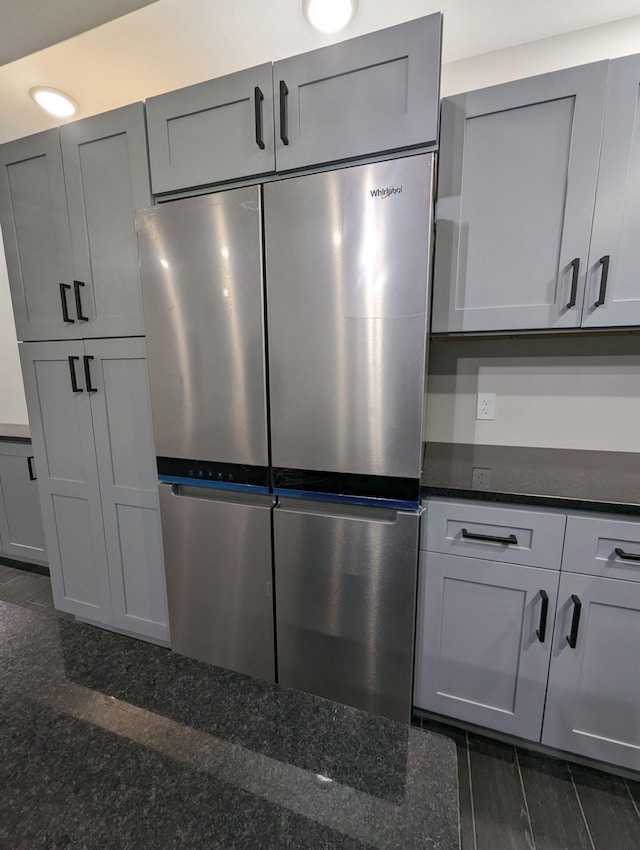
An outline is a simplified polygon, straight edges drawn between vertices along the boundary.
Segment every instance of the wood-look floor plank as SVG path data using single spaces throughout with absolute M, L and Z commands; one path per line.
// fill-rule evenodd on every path
M 24 572 L 17 571 L 18 575 L 8 582 L 0 586 L 0 598 L 6 601 L 16 604 L 20 604 L 32 597 L 47 589 L 50 585 L 50 580 L 46 577 Z
M 572 779 L 566 762 L 528 751 L 518 750 L 517 752 L 536 850 L 594 850 L 592 845 Z
M 19 575 L 21 572 L 12 567 L 0 564 L 0 586 L 5 584 L 11 581 Z
M 466 732 L 456 727 L 427 719 L 423 719 L 423 729 L 433 731 L 451 738 L 455 741 L 457 748 L 461 839 L 461 850 L 475 850 L 475 827 L 473 817 L 473 807 L 472 803 L 468 753 Z
M 471 777 L 471 789 L 473 797 L 477 850 L 536 850 L 532 834 L 515 751 L 512 746 L 492 741 L 473 734 L 468 734 Z
M 638 850 L 640 846 L 640 820 L 630 797 L 625 780 L 617 777 L 584 767 L 571 764 L 570 769 L 594 845 L 597 850 Z

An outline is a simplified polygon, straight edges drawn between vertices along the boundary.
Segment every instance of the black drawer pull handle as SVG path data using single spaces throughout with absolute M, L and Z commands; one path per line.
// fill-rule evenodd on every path
M 504 537 L 470 532 L 464 527 L 461 532 L 462 539 L 484 541 L 504 544 L 509 545 L 518 545 L 517 537 L 513 534 Z
M 255 140 L 257 145 L 261 150 L 265 150 L 265 143 L 263 139 L 262 120 L 262 104 L 264 100 L 264 96 L 260 88 L 257 85 L 254 89 L 254 104 L 255 126 Z
M 77 317 L 79 321 L 88 321 L 89 317 L 83 314 L 80 289 L 81 287 L 85 287 L 85 283 L 74 279 L 74 291 Z
M 90 361 L 94 360 L 94 356 L 84 355 L 83 359 L 86 387 L 88 393 L 93 393 L 98 392 L 96 388 L 92 386 L 90 367 Z
M 610 259 L 610 255 L 605 255 L 598 260 L 602 267 L 600 286 L 598 298 L 594 303 L 594 307 L 598 307 L 603 306 L 605 302 L 609 270 Z
M 627 560 L 631 561 L 640 562 L 640 554 L 630 553 L 626 552 L 621 548 L 618 547 L 614 550 L 617 557 L 623 560 Z
M 284 80 L 281 80 L 279 85 L 280 105 L 280 136 L 281 140 L 284 145 L 289 145 L 288 132 L 288 98 L 289 90 Z
M 547 620 L 548 615 L 549 599 L 548 595 L 544 590 L 540 590 L 540 595 L 542 602 L 539 627 L 536 631 L 536 635 L 540 643 L 545 643 Z
M 63 320 L 66 323 L 73 323 L 76 321 L 70 317 L 68 311 L 68 305 L 66 299 L 66 290 L 70 290 L 71 286 L 68 284 L 60 283 L 59 286 L 60 290 L 61 304 Z
M 570 298 L 566 306 L 569 309 L 575 307 L 577 302 L 577 297 L 579 273 L 580 262 L 580 258 L 574 258 L 570 264 L 573 270 L 572 275 Z
M 69 356 L 68 359 L 70 375 L 72 390 L 74 393 L 83 392 L 84 390 L 79 386 L 77 382 L 77 378 L 75 368 L 75 361 L 81 359 L 77 356 Z
M 571 600 L 574 606 L 573 611 L 570 634 L 565 636 L 568 644 L 572 649 L 576 649 L 581 610 L 582 604 L 578 596 L 572 593 Z
M 33 464 L 34 458 L 33 456 L 28 456 L 27 459 L 29 479 L 33 481 L 37 480 L 37 476 L 35 473 Z

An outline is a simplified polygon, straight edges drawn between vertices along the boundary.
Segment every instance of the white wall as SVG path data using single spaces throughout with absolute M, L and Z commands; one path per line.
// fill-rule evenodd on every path
M 630 18 L 488 53 L 462 60 L 445 64 L 442 72 L 441 87 L 442 97 L 526 77 L 600 60 L 633 54 L 640 52 L 640 16 Z M 446 19 L 444 34 L 446 40 Z
M 598 336 L 587 333 L 576 337 L 534 337 L 457 340 L 436 340 L 431 343 L 426 408 L 426 438 L 433 441 L 501 445 L 515 445 L 640 452 L 640 334 Z M 476 422 L 476 397 L 478 392 L 496 393 L 496 420 Z
M 28 424 L 26 405 L 19 360 L 15 326 L 13 316 L 3 244 L 0 237 L 0 423 L 23 424 Z

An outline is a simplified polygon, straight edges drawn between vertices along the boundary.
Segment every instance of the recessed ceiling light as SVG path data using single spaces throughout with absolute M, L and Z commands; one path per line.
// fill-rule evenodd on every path
M 79 106 L 75 100 L 61 91 L 47 87 L 37 86 L 30 89 L 29 94 L 40 107 L 53 116 L 61 118 L 65 118 L 73 116 L 76 112 Z
M 303 0 L 303 13 L 308 22 L 316 29 L 325 33 L 334 33 L 345 27 L 354 18 L 358 5 L 358 0 Z

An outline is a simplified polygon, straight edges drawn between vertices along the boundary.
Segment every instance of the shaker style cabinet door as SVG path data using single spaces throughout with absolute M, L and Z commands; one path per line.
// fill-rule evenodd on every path
M 155 456 L 152 431 L 145 345 L 142 338 L 85 341 L 91 404 L 112 604 L 112 624 L 118 628 L 157 639 L 168 640 L 168 620 Z
M 26 343 L 19 347 L 33 444 L 55 608 L 95 621 L 110 622 L 110 591 L 108 579 L 101 503 L 93 431 L 90 395 L 85 370 L 83 341 Z
M 34 563 L 46 563 L 46 553 L 38 490 L 36 468 L 32 445 L 28 443 L 16 443 L 0 441 L 0 551 L 10 557 Z
M 423 709 L 531 740 L 540 740 L 559 575 L 555 571 L 422 551 L 420 555 L 414 705 Z
M 438 136 L 439 92 L 442 16 L 438 13 L 429 16 L 280 61 L 273 64 L 276 125 L 276 168 L 280 171 L 421 145 L 435 144 Z
M 640 583 L 574 574 L 563 574 L 560 586 L 542 742 L 550 746 L 638 771 L 640 767 L 640 596 Z
M 623 326 L 640 325 L 640 241 L 637 236 L 640 229 L 640 56 L 636 55 L 611 61 L 609 71 L 609 81 L 592 238 L 582 323 L 586 327 Z
M 73 302 L 76 336 L 80 338 L 139 335 L 144 334 L 135 225 L 135 210 L 151 203 L 147 157 L 144 106 L 139 103 L 63 126 L 60 131 L 75 270 L 69 299 Z
M 81 336 L 73 302 L 73 266 L 59 133 L 57 128 L 5 144 L 0 149 L 0 218 L 18 340 L 61 339 Z
M 505 84 L 448 98 L 442 104 L 434 279 L 433 332 L 450 332 L 561 328 L 579 326 L 581 321 L 602 129 L 608 62 L 602 62 Z
M 272 172 L 275 168 L 272 79 L 271 62 L 266 64 L 148 99 L 146 103 L 152 188 L 155 194 L 174 191 Z

